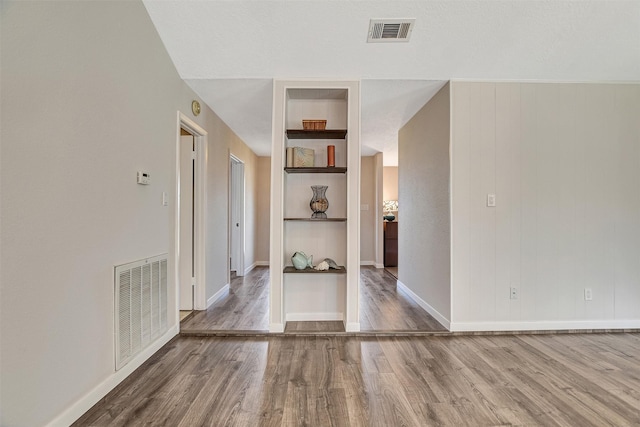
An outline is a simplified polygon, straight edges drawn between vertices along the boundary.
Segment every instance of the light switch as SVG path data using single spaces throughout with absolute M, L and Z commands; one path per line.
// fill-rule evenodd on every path
M 167 206 L 168 204 L 168 197 L 166 192 L 162 192 L 162 204 L 163 206 Z
M 494 194 L 488 194 L 487 197 L 487 206 L 490 207 L 495 207 L 496 205 L 496 195 Z
M 361 204 L 361 211 L 368 211 L 369 209 L 369 205 L 367 204 Z

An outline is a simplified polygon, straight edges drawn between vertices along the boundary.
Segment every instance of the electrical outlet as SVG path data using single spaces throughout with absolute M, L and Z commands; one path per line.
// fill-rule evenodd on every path
M 514 300 L 518 299 L 518 288 L 516 287 L 511 287 L 510 290 L 510 299 Z
M 589 301 L 593 300 L 593 293 L 591 288 L 585 288 L 584 291 L 584 297 L 585 301 Z

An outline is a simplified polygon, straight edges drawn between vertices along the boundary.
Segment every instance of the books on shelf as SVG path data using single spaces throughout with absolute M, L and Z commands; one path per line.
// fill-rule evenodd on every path
M 314 167 L 314 159 L 315 153 L 313 149 L 306 148 L 302 147 L 288 147 L 286 154 L 286 167 Z

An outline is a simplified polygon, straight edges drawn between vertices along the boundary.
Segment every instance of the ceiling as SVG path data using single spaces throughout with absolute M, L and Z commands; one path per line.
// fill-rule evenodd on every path
M 145 0 L 144 4 L 181 77 L 259 156 L 269 155 L 271 144 L 272 79 L 361 79 L 362 131 L 363 155 L 384 152 L 384 165 L 397 165 L 397 131 L 450 79 L 539 81 L 640 81 L 640 1 L 483 0 L 459 1 L 273 0 Z M 409 43 L 366 43 L 369 20 L 379 18 L 416 18 Z

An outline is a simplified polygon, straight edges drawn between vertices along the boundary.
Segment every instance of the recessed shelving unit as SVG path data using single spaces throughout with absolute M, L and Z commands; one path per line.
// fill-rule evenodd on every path
M 345 331 L 358 331 L 359 268 L 360 185 L 360 106 L 359 81 L 289 81 L 275 80 L 274 85 L 274 135 L 272 149 L 271 180 L 272 213 L 271 217 L 270 278 L 271 303 L 270 308 L 270 331 L 281 332 L 287 321 L 344 321 Z M 295 252 L 303 252 L 315 259 L 314 266 L 325 258 L 332 258 L 341 268 L 320 271 L 310 268 L 298 270 L 291 265 L 291 259 Z M 327 218 L 311 218 L 312 213 L 309 204 L 314 186 L 327 186 L 326 195 L 328 201 Z M 289 167 L 301 158 L 287 159 L 287 153 L 295 152 L 292 148 L 302 148 L 305 157 L 313 153 L 313 163 L 306 157 L 304 163 L 314 167 Z M 300 130 L 303 120 L 326 120 L 329 130 Z M 331 163 L 336 165 L 329 167 L 328 152 L 332 153 Z

